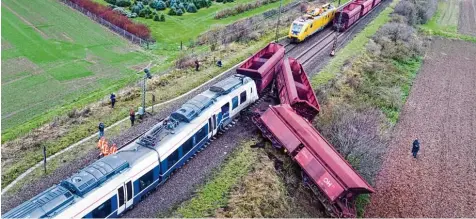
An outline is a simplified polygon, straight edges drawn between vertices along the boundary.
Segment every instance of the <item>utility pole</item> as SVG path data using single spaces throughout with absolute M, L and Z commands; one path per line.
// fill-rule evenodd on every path
M 335 34 L 334 40 L 333 47 L 330 54 L 332 56 L 336 55 L 335 54 L 335 50 L 337 46 L 338 31 L 339 33 L 342 17 L 342 15 L 343 7 L 340 11 L 337 26 L 336 24 L 337 28 Z M 339 0 L 337 9 L 338 8 L 341 6 L 341 0 Z
M 275 42 L 278 42 L 278 32 L 279 28 L 280 20 L 282 5 L 282 0 L 280 0 L 280 3 L 278 15 L 278 19 L 276 27 L 276 33 Z
M 46 165 L 46 146 L 44 143 L 43 148 L 43 152 L 44 160 L 43 158 L 44 164 L 44 170 L 45 176 L 47 172 Z
M 151 79 L 153 77 L 150 74 L 149 69 L 145 68 L 144 71 L 144 73 L 142 85 L 142 111 L 144 112 L 138 112 L 144 114 L 145 114 L 146 110 L 145 106 L 146 94 L 146 81 L 147 79 Z

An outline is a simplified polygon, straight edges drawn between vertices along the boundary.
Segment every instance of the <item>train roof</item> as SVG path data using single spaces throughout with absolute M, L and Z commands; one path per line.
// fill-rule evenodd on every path
M 331 5 L 330 5 L 331 7 L 315 17 L 313 14 L 315 10 L 319 10 L 325 6 L 327 5 L 327 4 L 320 7 L 317 7 L 314 9 L 309 13 L 307 13 L 294 20 L 293 23 L 300 24 L 308 24 L 315 20 L 316 19 L 328 14 L 329 13 L 336 10 L 336 8 Z

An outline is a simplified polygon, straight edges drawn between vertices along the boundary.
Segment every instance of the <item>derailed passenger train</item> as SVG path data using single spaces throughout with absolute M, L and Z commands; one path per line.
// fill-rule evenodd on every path
M 198 151 L 204 148 L 209 140 L 220 131 L 224 131 L 225 127 L 242 111 L 257 100 L 270 86 L 277 71 L 281 70 L 284 54 L 284 48 L 281 44 L 271 43 L 260 51 L 246 60 L 237 70 L 238 74 L 233 75 L 219 82 L 200 94 L 189 100 L 167 118 L 156 125 L 136 141 L 122 148 L 118 152 L 100 159 L 59 184 L 52 187 L 4 214 L 2 218 L 105 218 L 118 217 L 146 197 L 151 192 L 166 181 L 173 171 L 180 167 Z
M 128 145 L 112 155 L 102 158 L 74 175 L 3 215 L 2 218 L 40 218 L 44 217 L 67 218 L 102 218 L 117 217 L 133 206 L 166 180 L 174 170 L 180 167 L 207 143 L 209 139 L 222 129 L 245 108 L 258 99 L 257 89 L 254 80 L 243 75 L 234 75 L 216 84 L 184 104 L 181 108 L 173 113 L 165 120 L 157 124 L 134 143 Z
M 4 214 L 1 218 L 106 218 L 119 217 L 126 211 L 132 208 L 168 179 L 173 171 L 180 167 L 198 151 L 204 148 L 212 137 L 225 128 L 242 111 L 271 90 L 275 91 L 283 106 L 270 107 L 264 114 L 253 114 L 252 119 L 266 137 L 270 139 L 274 146 L 286 148 L 288 153 L 302 168 L 305 181 L 317 195 L 319 199 L 333 216 L 355 217 L 355 196 L 374 191 L 312 126 L 310 122 L 320 111 L 319 104 L 302 65 L 293 58 L 284 58 L 284 47 L 276 43 L 271 43 L 248 59 L 237 69 L 237 73 L 219 82 L 188 101 L 164 120 L 157 124 L 137 140 L 127 145 L 114 154 L 102 158 L 70 177 Z M 274 89 L 270 89 L 274 81 Z

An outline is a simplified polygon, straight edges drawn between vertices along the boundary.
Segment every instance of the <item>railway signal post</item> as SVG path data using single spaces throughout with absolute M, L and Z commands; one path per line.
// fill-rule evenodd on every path
M 280 20 L 282 5 L 282 0 L 280 0 L 280 4 L 278 14 L 278 19 L 276 27 L 276 32 L 275 41 L 277 44 L 278 40 L 278 35 Z
M 146 85 L 146 81 L 147 79 L 151 79 L 152 77 L 149 71 L 149 69 L 145 68 L 144 70 L 144 74 L 142 84 L 142 108 L 143 109 L 139 110 L 139 114 L 141 117 L 145 114 L 146 108 L 145 110 L 145 105 Z
M 343 8 L 342 8 L 339 14 L 338 22 L 337 24 L 337 28 L 334 39 L 333 47 L 330 54 L 332 56 L 336 55 L 335 54 L 335 50 L 337 46 L 337 41 L 339 29 L 340 28 L 339 25 L 341 24 L 342 14 Z M 338 5 L 338 9 L 341 5 L 341 1 L 339 0 Z

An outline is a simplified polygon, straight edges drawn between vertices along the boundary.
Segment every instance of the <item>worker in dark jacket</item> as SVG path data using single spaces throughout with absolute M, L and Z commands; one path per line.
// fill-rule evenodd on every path
M 135 113 L 133 109 L 131 109 L 130 112 L 130 116 L 131 126 L 135 125 L 134 124 L 135 118 Z
M 417 154 L 420 148 L 420 144 L 417 138 L 413 141 L 412 154 L 413 152 L 413 157 L 416 158 L 417 156 Z
M 112 108 L 114 108 L 115 103 L 116 101 L 116 97 L 114 93 L 111 93 L 110 97 L 111 103 Z
M 199 68 L 200 64 L 198 60 L 199 59 L 195 60 L 195 67 L 196 71 L 199 71 Z
M 222 67 L 222 61 L 219 59 L 217 62 L 217 66 L 220 67 Z
M 98 127 L 99 133 L 99 139 L 101 139 L 104 135 L 104 133 L 105 125 L 101 122 Z

